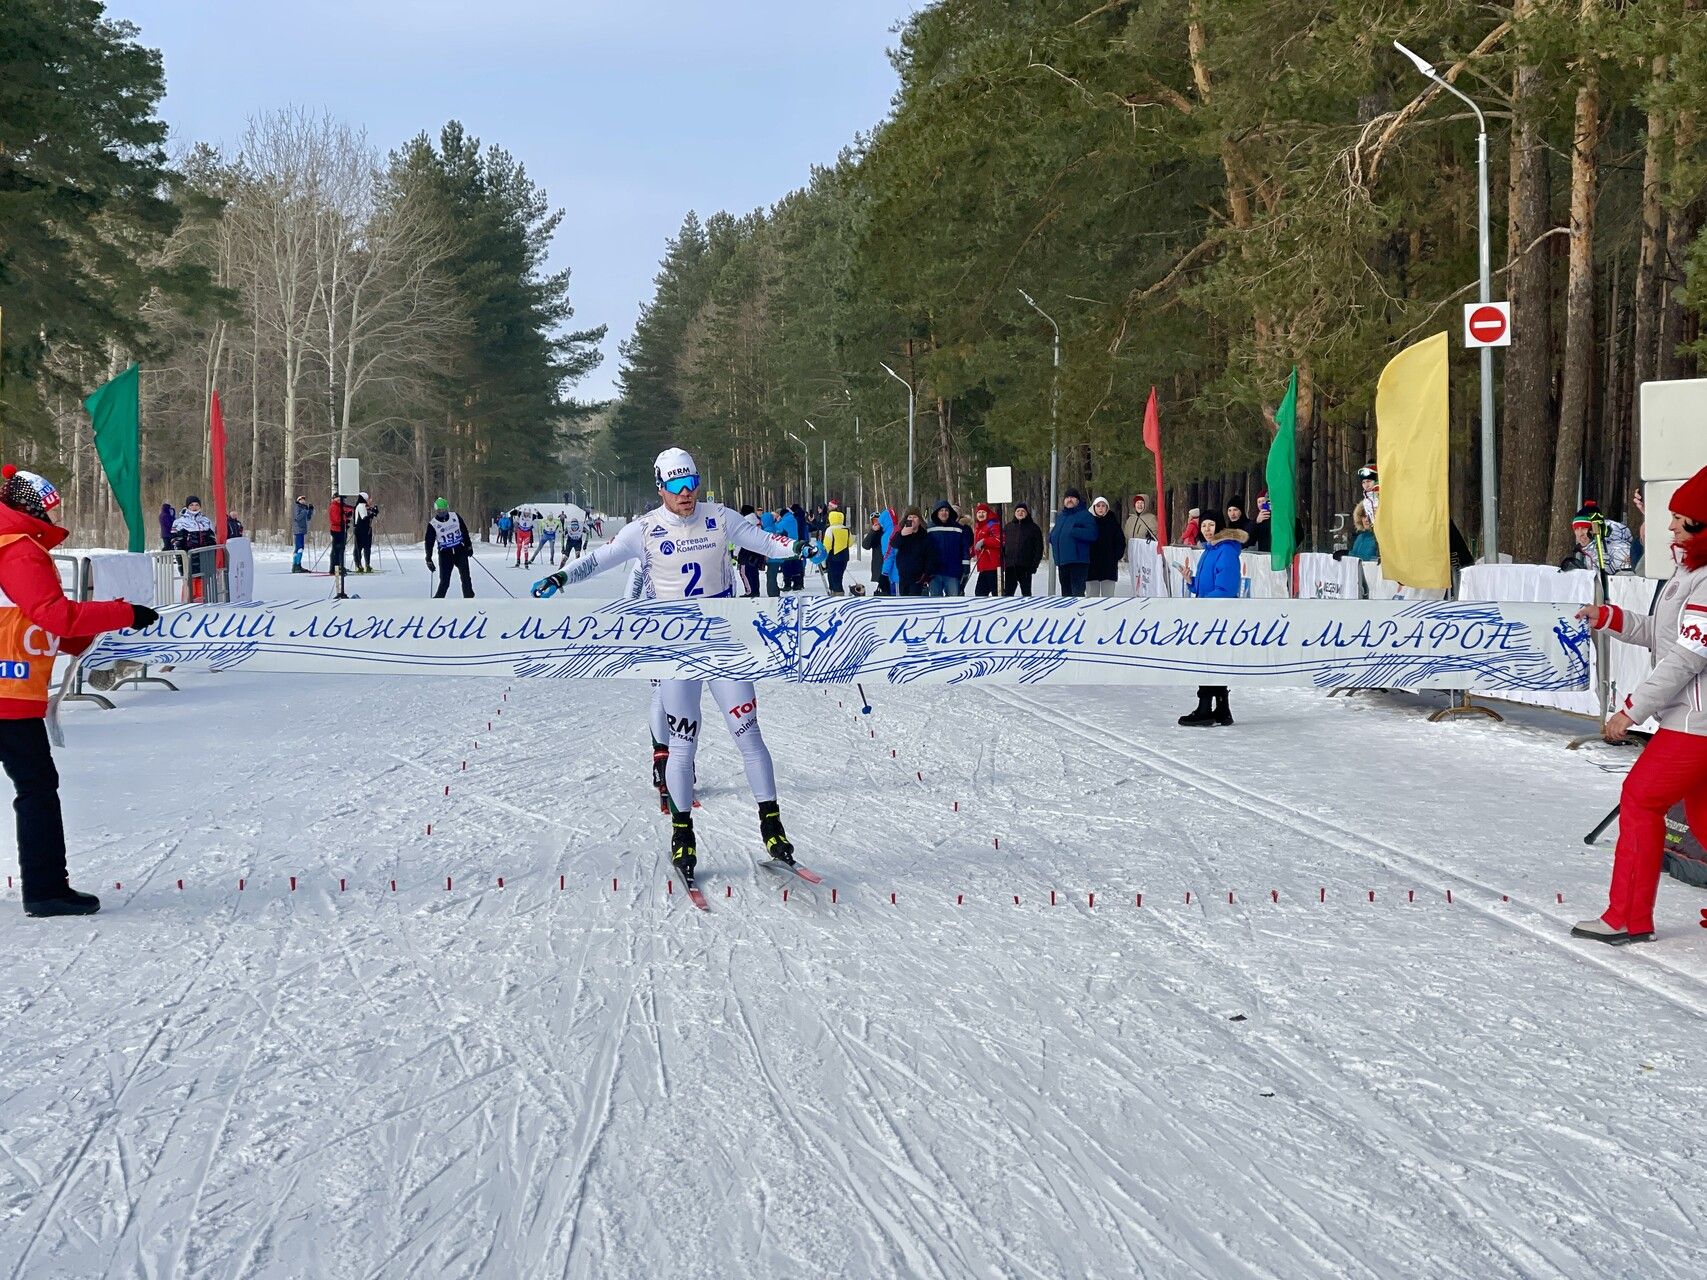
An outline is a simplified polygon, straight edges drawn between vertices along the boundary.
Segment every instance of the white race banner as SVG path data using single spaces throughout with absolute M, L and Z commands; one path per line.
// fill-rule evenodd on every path
M 252 544 L 247 537 L 230 538 L 226 544 L 229 597 L 233 604 L 251 603 L 255 598 L 254 593 L 255 572 Z
M 1363 582 L 1361 561 L 1347 554 L 1336 560 L 1332 554 L 1307 552 L 1298 555 L 1298 596 L 1305 599 L 1355 600 L 1361 598 Z
M 347 674 L 496 675 L 524 678 L 736 678 L 817 684 L 994 682 L 1008 684 L 1275 684 L 1323 687 L 1582 689 L 1588 677 L 1588 632 L 1564 607 L 1546 604 L 1260 600 L 997 598 L 939 600 L 792 596 L 774 600 L 433 602 L 339 601 L 175 609 L 146 631 L 108 634 L 89 650 L 84 665 L 101 667 L 122 660 L 272 672 Z

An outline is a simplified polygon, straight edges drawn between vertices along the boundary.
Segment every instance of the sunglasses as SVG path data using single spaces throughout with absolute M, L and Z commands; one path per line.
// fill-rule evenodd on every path
M 674 495 L 680 495 L 696 491 L 700 484 L 700 476 L 692 474 L 673 478 L 664 482 L 662 487 L 665 491 Z

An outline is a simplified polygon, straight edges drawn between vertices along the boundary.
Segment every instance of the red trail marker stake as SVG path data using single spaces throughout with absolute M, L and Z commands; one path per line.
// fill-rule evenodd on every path
M 838 889 L 832 887 L 831 900 L 834 905 L 838 900 Z
M 1191 901 L 1191 891 L 1186 891 L 1185 897 L 1185 901 L 1186 905 L 1190 905 Z
M 1271 890 L 1271 901 L 1276 904 L 1278 903 L 1278 890 Z
M 396 883 L 395 879 L 389 880 L 390 891 L 395 892 L 396 890 Z
M 1407 890 L 1408 896 L 1407 900 L 1414 903 L 1414 890 Z
M 1135 895 L 1135 906 L 1141 909 L 1143 901 L 1143 894 L 1140 892 Z
M 1227 896 L 1228 898 L 1228 902 L 1231 906 L 1234 902 L 1234 891 L 1229 891 Z
M 1020 905 L 1020 899 L 1018 895 L 1012 895 L 1014 905 Z
M 1094 892 L 1088 893 L 1088 906 L 1094 909 L 1094 903 L 1095 897 Z
M 896 892 L 891 892 L 890 897 L 891 904 L 895 906 L 897 899 Z
M 618 888 L 618 879 L 613 876 L 612 883 L 612 891 L 616 892 Z
M 500 875 L 497 879 L 497 887 L 501 890 L 504 886 L 504 878 Z
M 240 892 L 244 890 L 245 884 L 244 878 L 239 878 L 238 887 Z
M 450 793 L 450 788 L 447 783 L 444 788 L 444 795 L 448 797 Z
M 452 891 L 452 877 L 448 876 L 446 878 L 446 891 Z
M 1050 905 L 1052 906 L 1056 905 L 1056 892 L 1052 889 L 1050 892 Z
M 782 899 L 785 904 L 788 900 L 789 894 L 789 890 L 785 888 L 782 891 Z
M 673 896 L 673 879 L 671 880 L 667 880 L 667 896 Z
M 182 891 L 184 887 L 182 878 L 176 880 L 176 885 L 178 890 Z
M 956 894 L 956 905 L 958 906 L 963 905 L 963 894 Z
M 1375 900 L 1375 890 L 1368 890 L 1368 901 L 1372 904 Z
M 566 888 L 566 877 L 560 873 L 559 882 L 559 886 L 560 892 Z
M 290 889 L 292 892 L 296 891 L 297 885 L 297 877 L 291 876 L 289 879 Z
M 426 835 L 429 836 L 432 834 L 432 824 L 428 823 L 426 826 Z
M 726 885 L 726 899 L 732 899 L 732 885 Z
M 1448 888 L 1446 891 L 1446 899 L 1449 905 L 1453 903 L 1452 891 Z
M 1325 903 L 1325 887 L 1321 887 L 1319 890 L 1319 902 Z
M 346 878 L 339 878 L 339 886 L 340 892 L 344 892 L 346 889 Z

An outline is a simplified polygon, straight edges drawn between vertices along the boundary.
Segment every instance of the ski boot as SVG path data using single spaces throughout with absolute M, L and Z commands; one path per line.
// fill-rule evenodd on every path
M 691 815 L 681 814 L 674 817 L 672 823 L 671 856 L 672 865 L 681 876 L 686 886 L 692 888 L 694 884 L 694 873 L 696 865 L 696 844 Z
M 670 806 L 666 776 L 666 770 L 668 758 L 668 747 L 654 743 L 652 762 L 652 784 L 658 792 L 661 813 L 670 813 Z
M 767 853 L 773 860 L 792 866 L 794 862 L 794 847 L 787 836 L 782 823 L 778 804 L 774 801 L 759 803 L 760 829 Z

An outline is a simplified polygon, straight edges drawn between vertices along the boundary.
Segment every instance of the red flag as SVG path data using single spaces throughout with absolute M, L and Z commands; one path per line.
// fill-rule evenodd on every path
M 222 546 L 227 540 L 228 520 L 226 484 L 225 445 L 225 429 L 219 395 L 215 390 L 212 395 L 210 418 L 210 433 L 213 505 L 216 542 Z
M 1164 545 L 1168 542 L 1165 490 L 1161 449 L 1159 415 L 1156 389 L 1152 385 L 1145 409 L 1143 425 L 1143 441 L 1147 449 L 1151 451 L 1155 459 L 1156 515 L 1158 530 L 1158 543 Z

